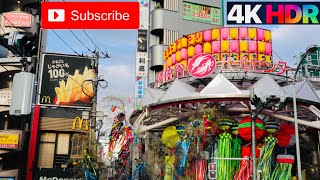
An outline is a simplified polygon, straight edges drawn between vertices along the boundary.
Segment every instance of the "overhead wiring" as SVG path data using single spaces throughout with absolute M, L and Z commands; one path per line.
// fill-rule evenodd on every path
M 62 39 L 54 30 L 52 30 L 56 36 L 58 36 L 59 39 L 67 46 L 76 54 L 80 56 L 83 56 L 81 55 L 76 51 Z
M 107 54 L 102 51 L 96 44 L 95 42 L 94 44 L 94 42 L 90 37 L 85 30 L 82 30 L 88 38 L 92 43 L 103 55 L 107 56 Z
M 72 30 L 69 29 L 69 30 L 73 35 L 85 48 L 92 53 L 93 53 L 95 52 L 91 50 L 79 39 Z

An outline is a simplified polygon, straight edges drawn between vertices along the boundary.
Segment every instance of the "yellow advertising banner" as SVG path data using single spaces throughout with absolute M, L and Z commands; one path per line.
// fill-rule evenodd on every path
M 18 148 L 19 138 L 19 134 L 0 134 L 0 148 L 10 149 L 14 149 Z

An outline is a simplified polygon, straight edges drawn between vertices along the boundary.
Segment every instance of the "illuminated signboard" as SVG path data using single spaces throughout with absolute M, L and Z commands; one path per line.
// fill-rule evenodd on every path
M 238 27 L 225 27 L 223 28 L 216 28 L 193 33 L 185 36 L 177 40 L 166 49 L 164 53 L 164 60 L 163 71 L 158 72 L 156 75 L 156 84 L 157 86 L 176 78 L 186 77 L 191 75 L 197 78 L 202 78 L 216 72 L 220 72 L 224 70 L 240 71 L 262 73 L 266 73 L 283 74 L 287 69 L 286 62 L 281 61 L 277 62 L 273 62 L 272 57 L 272 44 L 271 31 L 259 28 Z M 190 72 L 191 66 L 196 66 L 201 71 L 211 73 L 205 73 L 205 76 L 201 75 L 196 75 L 192 72 Z M 200 58 L 205 57 L 206 54 L 212 56 L 214 60 L 210 60 L 210 64 L 203 61 Z M 204 70 L 200 65 L 206 66 Z M 194 64 L 189 65 L 190 61 Z M 204 56 L 199 56 L 200 54 L 204 54 Z M 194 58 L 198 56 L 199 58 Z
M 4 13 L 3 16 L 4 16 L 3 25 L 6 26 L 22 27 L 26 27 L 27 28 L 31 27 L 32 17 L 30 14 L 22 13 Z
M 19 138 L 19 134 L 0 134 L 0 148 L 7 149 L 16 149 L 18 148 Z
M 218 8 L 202 5 L 200 5 L 192 3 L 187 2 L 183 2 L 183 19 L 197 22 L 205 23 L 217 25 L 221 25 L 221 16 L 220 9 Z

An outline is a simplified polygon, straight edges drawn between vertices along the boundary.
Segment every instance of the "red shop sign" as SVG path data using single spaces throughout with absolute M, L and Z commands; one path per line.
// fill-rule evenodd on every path
M 9 26 L 14 27 L 12 26 L 19 27 L 23 27 L 27 28 L 31 27 L 31 20 L 32 22 L 31 16 L 30 14 L 22 13 L 4 13 L 3 21 L 3 25 L 5 26 Z

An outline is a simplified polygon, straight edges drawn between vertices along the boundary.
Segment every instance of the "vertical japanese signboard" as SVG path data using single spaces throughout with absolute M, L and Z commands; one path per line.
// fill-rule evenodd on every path
M 42 60 L 42 73 L 40 83 L 40 87 L 39 104 L 44 105 L 53 106 L 60 105 L 58 106 L 75 107 L 91 107 L 91 102 L 94 94 L 93 89 L 93 85 L 90 80 L 94 79 L 95 73 L 91 66 L 91 58 L 66 55 L 52 54 L 44 54 Z
M 145 89 L 147 85 L 148 71 L 149 67 L 148 62 L 148 31 L 149 17 L 148 0 L 141 0 L 139 1 L 140 5 L 140 27 L 137 31 L 137 41 L 136 62 L 136 77 L 135 75 L 136 81 L 135 94 L 136 104 L 140 103 L 143 96 L 144 90 Z

